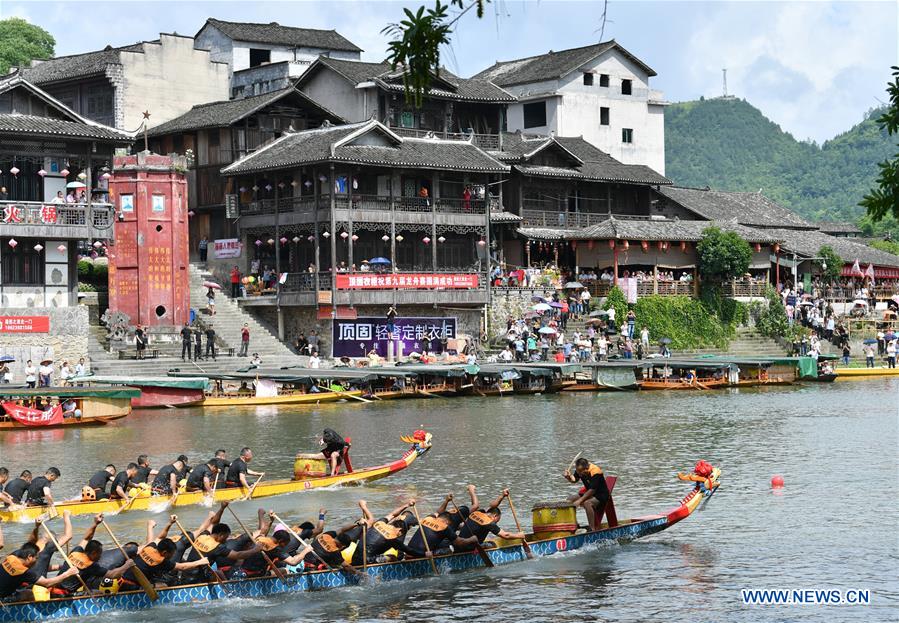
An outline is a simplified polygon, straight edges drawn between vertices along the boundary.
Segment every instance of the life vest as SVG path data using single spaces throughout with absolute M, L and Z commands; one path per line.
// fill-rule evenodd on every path
M 96 490 L 89 486 L 83 486 L 81 492 L 81 501 L 85 502 L 90 501 L 96 501 Z
M 140 551 L 139 556 L 148 566 L 153 567 L 157 566 L 163 563 L 165 559 L 161 553 L 154 547 L 149 546 Z
M 204 534 L 197 537 L 194 541 L 196 548 L 201 554 L 205 554 L 215 549 L 219 544 L 210 534 Z
M 421 520 L 421 526 L 435 532 L 444 532 L 449 526 L 449 522 L 445 518 L 437 517 L 427 517 Z
M 591 463 L 588 468 L 587 476 L 592 477 L 598 475 L 602 475 L 603 471 L 600 467 Z
M 477 524 L 481 526 L 486 526 L 494 523 L 493 517 L 481 511 L 475 511 L 470 514 L 468 518 Z
M 344 549 L 342 543 L 330 535 L 326 534 L 321 534 L 316 537 L 315 543 L 325 552 L 330 553 L 338 552 Z
M 81 552 L 73 552 L 68 554 L 68 558 L 74 566 L 78 568 L 79 570 L 83 570 L 93 565 L 94 563 L 85 553 Z
M 275 549 L 278 545 L 276 541 L 273 538 L 265 536 L 261 536 L 256 539 L 257 543 L 263 546 L 263 550 L 267 552 Z
M 14 555 L 11 554 L 6 557 L 0 565 L 7 574 L 11 576 L 18 576 L 27 572 L 29 568 L 25 564 L 22 559 Z
M 400 529 L 394 526 L 381 521 L 377 521 L 372 525 L 372 529 L 379 533 L 387 541 L 394 540 L 401 537 L 402 534 Z
M 699 460 L 695 465 L 694 469 L 694 473 L 705 478 L 711 477 L 713 470 L 713 466 L 709 463 L 704 460 Z

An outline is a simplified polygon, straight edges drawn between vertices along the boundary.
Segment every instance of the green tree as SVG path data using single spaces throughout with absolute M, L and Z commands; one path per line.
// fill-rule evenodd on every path
M 890 214 L 899 220 L 899 154 L 894 154 L 893 157 L 878 164 L 880 173 L 876 181 L 877 186 L 868 193 L 859 204 L 865 208 L 869 216 L 875 221 L 879 221 Z M 887 90 L 890 97 L 890 105 L 882 115 L 877 119 L 877 123 L 892 136 L 899 131 L 899 67 L 892 66 L 893 81 L 888 83 Z
M 899 255 L 899 243 L 891 240 L 877 240 L 869 243 L 869 246 L 895 255 Z
M 817 255 L 822 259 L 818 262 L 822 269 L 823 275 L 828 282 L 834 282 L 841 276 L 844 260 L 836 253 L 832 247 L 828 245 L 824 245 L 819 249 Z
M 14 17 L 0 21 L 0 74 L 7 74 L 14 66 L 25 65 L 35 59 L 46 60 L 53 56 L 56 42 L 52 35 L 38 26 L 32 24 L 21 18 Z
M 741 276 L 747 272 L 752 256 L 752 252 L 748 243 L 741 238 L 734 232 L 725 232 L 716 227 L 708 227 L 703 232 L 702 238 L 697 245 L 697 251 L 699 259 L 699 271 L 704 278 L 714 281 L 725 280 Z

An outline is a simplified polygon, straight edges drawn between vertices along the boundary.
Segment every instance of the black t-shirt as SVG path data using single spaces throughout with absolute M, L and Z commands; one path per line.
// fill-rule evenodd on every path
M 182 339 L 183 342 L 190 342 L 191 340 L 191 329 L 188 327 L 183 327 L 180 332 Z
M 137 472 L 135 476 L 130 482 L 137 484 L 144 483 L 148 483 L 150 474 L 151 470 L 152 471 L 150 467 L 138 467 Z
M 75 546 L 68 555 L 69 560 L 80 570 L 79 574 L 86 584 L 92 588 L 98 586 L 107 573 L 108 569 L 98 562 L 91 561 L 84 552 L 84 549 L 80 546 Z M 76 591 L 82 586 L 77 577 L 70 577 L 62 582 L 59 587 L 71 593 Z M 69 569 L 68 562 L 63 562 L 59 572 L 61 574 Z
M 37 571 L 33 568 L 27 568 L 23 561 L 24 557 L 19 550 L 3 557 L 0 561 L 0 598 L 7 597 L 15 593 L 18 588 L 24 584 L 31 585 L 41 578 Z
M 216 333 L 215 333 L 214 329 L 210 328 L 205 331 L 207 342 L 214 342 L 215 337 Z
M 215 480 L 215 476 L 210 469 L 207 464 L 202 464 L 193 470 L 188 477 L 187 482 L 187 487 L 190 489 L 194 488 L 200 490 L 204 489 L 204 478 L 208 478 L 211 486 Z
M 609 493 L 603 472 L 600 468 L 591 463 L 587 472 L 578 476 L 586 489 L 594 491 L 594 497 L 601 500 L 608 497 Z
M 45 476 L 40 476 L 35 478 L 34 478 L 28 488 L 28 502 L 35 504 L 45 504 L 44 493 L 44 487 L 50 488 L 52 483 Z
M 105 492 L 107 486 L 114 477 L 105 470 L 102 470 L 95 473 L 90 479 L 88 485 L 89 486 L 96 491 Z
M 242 458 L 237 458 L 230 464 L 226 480 L 227 482 L 239 484 L 240 482 L 240 474 L 246 475 L 248 470 L 247 464 Z
M 110 496 L 117 496 L 117 488 L 120 487 L 127 493 L 129 487 L 131 483 L 126 471 L 122 471 L 117 474 L 113 480 L 110 491 Z
M 500 529 L 493 520 L 492 516 L 482 511 L 475 511 L 469 515 L 467 519 L 463 521 L 459 530 L 459 536 L 462 538 L 469 538 L 474 535 L 477 536 L 478 542 L 483 542 L 488 534 L 499 535 Z
M 126 558 L 118 548 L 105 549 L 100 557 L 99 564 L 109 569 L 114 569 L 121 566 L 126 562 Z M 124 549 L 132 559 L 136 555 L 137 547 L 133 545 L 125 545 Z
M 367 530 L 366 539 L 366 549 L 368 561 L 373 562 L 376 558 L 392 548 L 402 551 L 407 551 L 404 541 L 405 533 L 399 528 L 388 523 L 386 518 L 380 518 Z M 353 565 L 362 564 L 363 560 L 361 544 L 357 544 L 357 548 L 353 554 Z
M 172 464 L 168 464 L 159 470 L 153 482 L 152 488 L 166 491 L 170 491 L 171 489 L 170 478 L 172 474 L 180 475 L 180 472 Z
M 154 545 L 148 545 L 139 553 L 135 559 L 135 566 L 141 570 L 150 582 L 161 581 L 166 574 L 174 570 L 176 563 L 171 559 L 166 560 Z M 134 583 L 138 583 L 131 568 L 125 574 L 125 578 Z
M 263 545 L 263 550 L 273 562 L 285 558 L 284 548 L 277 545 L 273 538 L 269 537 L 259 537 L 256 542 Z M 269 568 L 268 564 L 261 552 L 252 555 L 244 560 L 242 565 L 244 569 L 252 573 L 263 573 Z
M 23 499 L 29 487 L 29 483 L 19 477 L 8 482 L 3 490 L 6 493 L 16 502 L 21 502 Z
M 350 540 L 343 538 L 350 533 L 346 533 L 339 538 L 336 538 L 327 533 L 323 533 L 316 536 L 310 544 L 314 552 L 331 567 L 338 567 L 342 565 L 344 561 L 342 556 L 342 552 L 346 547 Z M 304 561 L 313 565 L 321 565 L 321 560 L 311 553 L 305 557 Z
M 450 519 L 442 517 L 427 516 L 421 520 L 420 528 L 415 530 L 408 544 L 409 550 L 415 555 L 420 557 L 425 555 L 427 551 L 424 546 L 422 538 L 422 530 L 424 531 L 428 547 L 432 552 L 444 546 L 444 543 L 452 543 L 456 537 L 456 533 Z

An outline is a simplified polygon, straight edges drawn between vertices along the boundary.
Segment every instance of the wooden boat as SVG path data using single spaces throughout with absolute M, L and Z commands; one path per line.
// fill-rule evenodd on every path
M 421 397 L 450 397 L 462 395 L 472 387 L 472 380 L 479 367 L 462 364 L 416 364 L 412 363 L 395 366 L 391 370 L 406 372 L 410 374 L 410 381 L 416 394 Z
M 106 612 L 143 610 L 156 606 L 179 604 L 191 604 L 237 598 L 259 598 L 273 595 L 339 588 L 359 584 L 358 576 L 339 571 L 288 572 L 285 583 L 273 576 L 250 578 L 158 589 L 159 600 L 153 603 L 142 590 L 123 592 L 108 596 L 55 598 L 38 602 L 11 603 L 0 609 L 0 623 L 52 620 L 80 616 L 95 616 Z M 623 520 L 612 526 L 605 524 L 598 530 L 551 537 L 528 535 L 527 540 L 534 557 L 550 556 L 563 552 L 570 552 L 601 543 L 615 542 L 624 543 L 666 530 L 693 513 L 715 493 L 697 485 L 673 508 L 665 512 Z M 428 559 L 369 564 L 364 572 L 370 582 L 401 581 L 432 576 L 434 572 Z M 477 553 L 453 553 L 435 556 L 433 560 L 440 574 L 467 571 L 484 568 L 484 562 Z M 517 542 L 485 548 L 485 552 L 495 566 L 525 562 L 527 557 L 521 544 Z M 721 473 L 716 469 L 712 478 L 717 482 Z
M 130 414 L 132 409 L 132 400 L 140 395 L 140 390 L 129 387 L 104 388 L 64 387 L 22 388 L 11 389 L 0 386 L 0 399 L 5 415 L 0 416 L 0 430 L 37 429 L 77 426 L 101 426 Z M 61 405 L 65 401 L 70 399 L 75 402 L 77 416 L 64 414 Z M 35 407 L 36 403 L 51 400 L 57 404 L 48 413 Z
M 132 407 L 137 408 L 152 408 L 196 405 L 205 398 L 205 391 L 209 383 L 209 379 L 205 377 L 132 377 L 108 375 L 90 375 L 81 377 L 76 377 L 71 380 L 72 384 L 84 385 L 92 387 L 99 386 L 128 386 L 140 389 L 140 395 L 132 400 Z
M 225 374 L 207 375 L 210 382 L 202 400 L 193 406 L 220 407 L 316 404 L 351 399 L 362 395 L 362 390 L 346 389 L 336 389 L 336 386 L 324 384 L 324 379 L 317 374 L 320 370 L 305 370 L 283 371 L 277 374 L 266 375 L 259 371 L 252 370 Z M 177 372 L 169 372 L 169 376 L 176 378 L 183 378 L 188 375 Z
M 731 383 L 730 379 L 736 374 L 736 366 L 728 362 L 709 360 L 678 360 L 662 358 L 644 360 L 644 375 L 640 386 L 642 390 L 705 390 L 728 387 Z M 689 378 L 692 373 L 693 379 Z
M 299 480 L 287 479 L 260 482 L 252 491 L 252 500 L 339 485 L 352 485 L 365 483 L 384 478 L 405 469 L 431 448 L 431 433 L 422 433 L 418 439 L 404 436 L 403 441 L 411 442 L 411 447 L 398 459 L 390 463 L 335 475 L 310 475 Z M 57 503 L 55 507 L 58 512 L 69 511 L 74 515 L 116 514 L 121 512 L 144 511 L 154 512 L 170 508 L 225 501 L 243 500 L 248 492 L 242 488 L 216 488 L 214 500 L 201 492 L 181 492 L 172 505 L 172 495 L 153 495 L 147 490 L 142 490 L 137 496 L 127 500 L 66 501 Z M 51 509 L 43 506 L 0 509 L 0 521 L 23 522 L 31 521 Z
M 563 382 L 550 368 L 509 364 L 485 364 L 480 366 L 474 377 L 471 393 L 482 396 L 496 396 L 547 393 L 555 393 L 562 390 Z
M 583 369 L 582 373 L 576 375 L 573 383 L 565 385 L 562 390 L 567 392 L 586 391 L 626 391 L 639 389 L 642 382 L 642 375 L 643 361 L 625 360 L 616 360 L 605 362 L 589 362 L 580 364 Z

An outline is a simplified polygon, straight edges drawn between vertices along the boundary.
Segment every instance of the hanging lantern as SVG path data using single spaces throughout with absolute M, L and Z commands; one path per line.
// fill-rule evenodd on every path
M 39 244 L 34 245 L 33 249 L 37 252 L 40 253 L 44 248 L 41 244 L 37 243 Z
M 430 237 L 426 236 L 422 238 L 422 242 L 427 245 L 427 243 L 428 245 L 431 241 Z
M 641 248 L 644 253 L 648 252 L 649 243 L 647 240 L 643 240 L 642 242 L 641 240 Z
M 12 248 L 15 249 L 18 244 L 18 243 L 15 239 L 11 239 L 8 241 L 8 245 Z
M 307 238 L 308 241 L 311 242 L 315 240 L 315 237 L 313 235 L 309 235 Z
M 761 246 L 759 243 L 755 243 L 754 248 L 756 253 L 762 252 L 761 251 Z
M 195 216 L 195 212 L 193 210 L 189 210 L 187 213 L 188 217 L 192 217 Z
M 64 168 L 61 172 L 60 170 L 60 175 L 64 177 L 68 177 L 70 173 L 70 171 L 66 168 Z
M 267 184 L 265 187 L 266 191 L 270 192 L 273 188 L 271 184 Z
M 285 237 L 281 237 L 279 240 L 282 245 L 287 243 L 289 240 Z
M 17 176 L 20 171 L 16 166 L 13 166 L 8 172 L 14 176 Z
M 267 243 L 270 245 L 274 245 L 275 241 L 273 238 L 271 238 L 267 240 Z
M 83 171 L 78 174 L 78 179 L 83 181 L 84 180 L 87 178 L 87 174 Z
M 657 241 L 657 243 L 656 245 L 658 250 L 661 251 L 664 249 L 664 245 L 663 241 Z
M 354 190 L 358 189 L 358 182 L 356 178 L 354 178 L 353 177 L 352 186 Z
M 622 244 L 624 250 L 628 250 L 629 248 L 629 242 L 628 240 L 624 240 Z
M 608 243 L 608 245 L 610 249 L 615 249 L 615 240 L 609 240 Z
M 570 240 L 570 245 L 573 251 L 577 249 L 577 241 L 573 240 L 571 242 Z
M 295 244 L 300 242 L 300 237 L 296 236 L 291 240 L 295 243 Z
M 304 182 L 304 186 L 308 189 L 311 188 L 313 184 L 311 180 L 307 180 Z
M 687 244 L 685 241 L 681 241 L 679 247 L 680 245 L 680 251 L 682 252 L 686 252 L 687 248 Z
M 344 231 L 342 232 L 341 232 L 340 236 L 342 239 L 346 240 L 349 236 L 348 232 Z
M 780 250 L 780 245 L 777 243 L 775 243 L 772 247 L 772 249 L 776 255 Z
M 285 183 L 283 181 L 278 183 L 278 187 L 281 189 L 285 188 Z
M 477 242 L 477 245 L 482 247 L 486 246 L 486 241 L 482 239 Z
M 662 243 L 662 251 L 666 253 L 669 249 L 670 247 L 670 243 L 667 241 L 666 241 Z
M 351 239 L 354 243 L 355 242 L 359 239 L 359 236 L 355 234 L 354 233 L 351 237 Z
M 247 188 L 242 186 L 242 187 L 239 188 L 239 192 L 241 193 L 245 193 L 247 190 Z
M 253 192 L 258 192 L 259 188 L 258 185 L 253 184 L 255 185 L 252 188 Z
M 332 235 L 326 230 L 322 234 L 323 237 L 327 239 L 328 238 Z
M 589 240 L 587 243 L 587 248 L 592 251 L 595 245 L 595 241 L 593 240 Z
M 323 174 L 319 176 L 319 180 L 322 184 L 323 183 L 327 181 L 327 177 Z
M 291 180 L 290 185 L 293 189 L 294 188 L 298 186 L 298 182 L 295 180 Z
M 60 244 L 59 246 L 58 244 L 57 251 L 60 253 L 64 253 L 67 249 L 67 248 L 64 244 Z
M 47 173 L 42 167 L 36 174 L 43 178 L 44 177 L 48 174 Z
M 390 237 L 386 234 L 384 235 L 383 235 L 381 239 L 385 242 L 385 243 L 389 241 Z
M 111 179 L 112 175 L 110 172 L 106 172 L 102 174 L 101 177 L 103 180 L 107 180 Z
M 102 242 L 99 241 L 95 241 L 93 244 L 94 248 L 99 249 L 103 246 Z
M 397 242 L 402 242 L 404 238 L 403 237 L 401 234 L 399 234 L 395 236 Z
M 446 240 L 447 239 L 443 236 L 439 236 L 437 240 L 440 243 L 444 243 Z M 528 245 L 530 244 L 528 241 Z
M 254 244 L 258 247 L 262 245 L 263 244 L 261 240 L 259 239 L 257 239 Z

